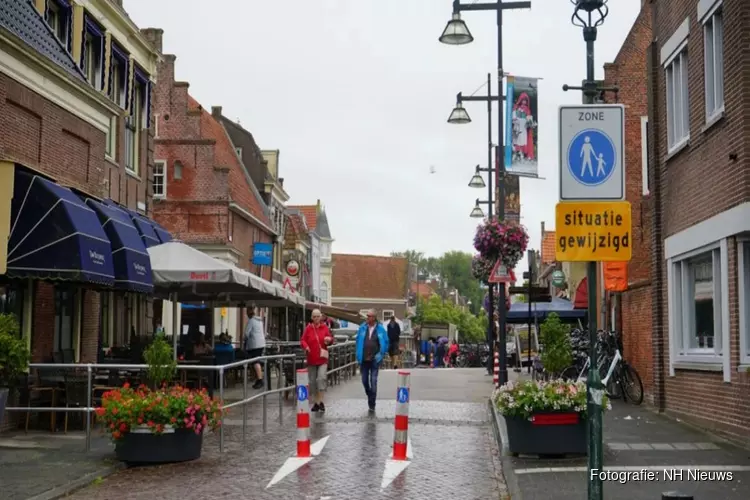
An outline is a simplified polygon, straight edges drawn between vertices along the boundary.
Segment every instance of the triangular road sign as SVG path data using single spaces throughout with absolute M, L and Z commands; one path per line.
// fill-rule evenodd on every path
M 510 270 L 503 264 L 501 259 L 498 259 L 496 263 L 493 268 L 489 278 L 489 283 L 507 283 L 512 281 L 511 274 Z

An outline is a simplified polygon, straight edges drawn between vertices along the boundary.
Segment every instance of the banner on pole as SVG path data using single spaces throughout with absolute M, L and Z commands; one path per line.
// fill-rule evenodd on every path
M 538 78 L 507 76 L 506 100 L 505 161 L 506 172 L 510 174 L 531 177 L 538 177 Z

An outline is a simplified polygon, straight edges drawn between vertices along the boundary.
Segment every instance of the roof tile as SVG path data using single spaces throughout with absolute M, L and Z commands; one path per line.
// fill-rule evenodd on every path
M 556 253 L 555 244 L 555 231 L 543 231 L 542 237 L 541 254 L 541 258 L 542 264 L 547 265 L 555 262 L 556 258 L 555 253 Z
M 293 209 L 299 210 L 304 216 L 308 227 L 310 231 L 314 231 L 317 225 L 317 218 L 318 214 L 317 209 L 317 205 L 301 205 L 297 206 L 288 206 L 288 208 Z
M 334 253 L 332 257 L 333 269 L 333 290 L 336 297 L 384 298 L 401 300 L 405 299 L 407 290 L 407 283 L 408 263 L 406 258 L 369 255 L 339 254 Z

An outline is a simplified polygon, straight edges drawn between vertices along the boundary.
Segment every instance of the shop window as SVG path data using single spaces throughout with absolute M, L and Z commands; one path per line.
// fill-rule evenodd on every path
M 722 355 L 722 299 L 723 301 L 721 286 L 722 275 L 720 250 L 717 248 L 685 259 L 672 262 L 670 286 L 673 306 L 671 311 L 672 327 L 677 355 L 688 361 L 708 360 Z
M 24 329 L 24 306 L 25 286 L 18 283 L 11 283 L 9 284 L 0 284 L 0 314 L 11 314 L 15 316 L 19 326 L 19 330 L 18 334 L 20 338 Z
M 54 337 L 53 352 L 62 354 L 65 361 L 69 354 L 75 351 L 74 337 L 75 303 L 75 293 L 72 289 L 66 288 L 56 287 L 54 294 L 55 317 L 54 324 Z

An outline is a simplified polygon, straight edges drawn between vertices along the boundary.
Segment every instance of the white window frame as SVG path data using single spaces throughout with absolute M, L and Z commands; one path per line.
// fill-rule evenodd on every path
M 667 124 L 668 154 L 676 151 L 684 146 L 690 140 L 690 119 L 688 75 L 689 67 L 687 41 L 686 39 L 675 52 L 673 56 L 664 64 L 667 112 Z
M 724 78 L 723 35 L 724 31 L 722 2 L 718 1 L 702 18 L 704 42 L 704 80 L 706 119 L 706 123 L 710 123 L 716 120 L 724 111 Z M 717 51 L 717 41 L 719 46 Z
M 382 322 L 384 323 L 389 320 L 390 316 L 395 316 L 395 310 L 387 309 L 383 309 L 381 313 Z
M 726 239 L 668 260 L 668 292 L 671 371 L 673 375 L 674 363 L 723 363 L 729 350 L 728 264 Z M 691 348 L 690 343 L 693 327 L 689 326 L 691 321 L 690 316 L 694 298 L 691 294 L 691 287 L 682 285 L 690 282 L 691 278 L 688 264 L 693 259 L 711 252 L 713 267 L 714 336 L 714 346 L 710 348 Z
M 327 304 L 329 299 L 329 289 L 328 284 L 324 281 L 321 282 L 320 290 L 320 294 L 321 302 Z
M 646 196 L 650 194 L 649 183 L 649 167 L 648 163 L 649 159 L 648 128 L 648 116 L 640 116 L 641 128 L 641 163 L 642 185 L 642 195 Z
M 153 183 L 153 197 L 159 199 L 165 199 L 167 196 L 167 162 L 164 160 L 154 160 Z M 155 187 L 156 187 L 156 180 L 157 176 L 161 178 L 162 193 L 157 194 Z M 161 173 L 157 174 L 156 166 L 161 167 Z
M 750 252 L 750 237 L 738 238 L 737 250 L 738 254 L 738 296 L 740 343 L 740 364 L 745 366 L 750 365 L 750 318 L 747 316 L 750 311 L 750 283 L 750 259 L 746 258 L 745 251 Z
M 159 136 L 159 120 L 160 114 L 158 113 L 153 113 L 154 119 L 154 138 L 158 138 Z
M 104 62 L 103 43 L 100 37 L 97 37 L 86 29 L 83 34 L 84 38 L 84 44 L 82 68 L 90 84 L 97 90 L 102 90 L 103 78 L 102 78 Z

